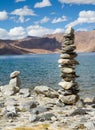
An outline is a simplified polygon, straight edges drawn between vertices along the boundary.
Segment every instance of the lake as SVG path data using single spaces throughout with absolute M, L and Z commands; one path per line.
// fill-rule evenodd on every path
M 33 54 L 29 55 L 24 55 L 6 56 L 0 56 L 0 86 L 8 83 L 10 79 L 10 73 L 16 70 L 21 71 L 21 76 L 20 76 L 22 83 L 22 87 L 28 87 L 33 88 L 38 85 L 44 85 L 57 89 L 59 88 L 58 83 L 60 80 L 61 82 L 60 73 L 60 69 L 58 68 L 58 64 L 57 62 L 59 58 L 60 55 L 58 54 L 41 54 L 39 55 Z M 85 96 L 83 95 L 88 96 L 88 95 L 93 96 L 95 95 L 95 53 L 79 53 L 77 59 L 79 61 L 80 65 L 76 67 L 77 74 L 81 76 L 77 79 L 78 84 L 79 82 L 80 90 L 80 95 Z

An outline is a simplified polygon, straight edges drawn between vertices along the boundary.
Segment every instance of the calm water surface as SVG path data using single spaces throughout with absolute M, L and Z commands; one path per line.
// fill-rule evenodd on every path
M 8 83 L 10 79 L 9 78 L 10 73 L 16 70 L 17 70 L 21 71 L 21 75 L 22 87 L 29 87 L 33 88 L 34 86 L 41 85 L 46 85 L 53 88 L 58 89 L 58 82 L 61 80 L 60 75 L 60 69 L 58 68 L 58 64 L 57 62 L 59 58 L 59 54 L 48 54 L 38 55 L 32 54 L 34 55 L 29 55 L 11 56 L 0 56 L 0 85 L 4 85 Z M 80 64 L 76 69 L 78 75 L 80 75 L 80 78 L 77 79 L 78 82 L 81 90 L 80 95 L 86 95 L 95 96 L 95 53 L 82 53 L 78 55 L 77 59 L 80 63 Z

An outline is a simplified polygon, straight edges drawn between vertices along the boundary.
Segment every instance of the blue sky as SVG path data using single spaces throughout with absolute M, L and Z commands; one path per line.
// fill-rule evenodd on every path
M 80 0 L 4 0 L 0 0 L 0 39 L 21 39 L 27 36 L 42 36 L 47 34 L 51 34 L 63 32 L 68 26 L 72 26 L 75 30 L 76 31 L 87 31 L 95 29 L 95 0 L 84 0 L 86 1 Z

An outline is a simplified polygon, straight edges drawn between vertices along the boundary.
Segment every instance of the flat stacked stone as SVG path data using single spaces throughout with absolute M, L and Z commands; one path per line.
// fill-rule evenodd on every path
M 79 62 L 75 59 L 77 55 L 76 51 L 75 53 L 76 46 L 74 44 L 74 31 L 72 27 L 68 27 L 65 33 L 64 37 L 64 41 L 62 45 L 62 52 L 61 50 L 62 54 L 60 55 L 60 59 L 58 60 L 59 66 L 61 70 L 61 74 L 62 80 L 59 84 L 64 90 L 64 94 L 59 97 L 62 102 L 64 102 L 64 104 L 74 104 L 78 101 L 79 97 L 78 94 L 79 90 L 78 87 L 79 87 L 77 82 L 74 80 L 78 77 L 75 70 L 77 64 L 78 66 Z

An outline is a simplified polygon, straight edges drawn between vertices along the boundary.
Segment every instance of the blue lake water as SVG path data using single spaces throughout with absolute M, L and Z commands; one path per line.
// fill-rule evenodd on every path
M 9 76 L 11 72 L 17 70 L 21 71 L 21 76 L 20 76 L 22 83 L 22 87 L 30 87 L 32 88 L 38 85 L 46 85 L 53 88 L 57 89 L 59 88 L 58 83 L 60 80 L 61 82 L 60 73 L 60 69 L 58 68 L 58 64 L 57 62 L 59 58 L 60 55 L 58 54 L 44 54 L 38 55 L 34 54 L 32 55 L 28 55 L 4 56 L 0 56 L 0 86 L 3 85 L 7 84 L 9 82 L 10 78 Z M 77 59 L 80 63 L 80 64 L 76 69 L 78 75 L 80 75 L 80 76 L 77 80 L 79 84 L 81 91 L 80 90 L 80 95 L 86 95 L 95 96 L 95 53 L 82 53 L 78 55 Z

